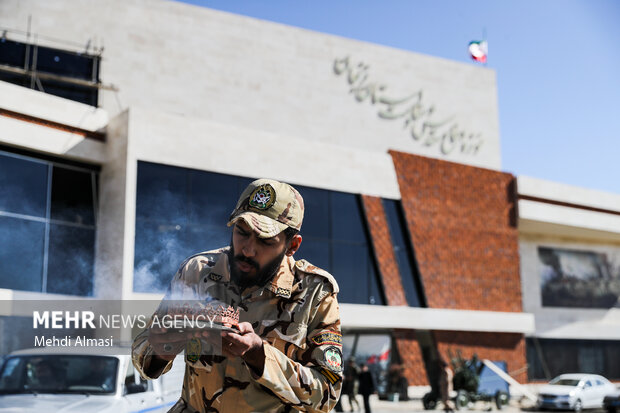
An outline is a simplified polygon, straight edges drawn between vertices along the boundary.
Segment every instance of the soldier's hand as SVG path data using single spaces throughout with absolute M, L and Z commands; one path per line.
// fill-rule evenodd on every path
M 230 357 L 242 357 L 244 360 L 257 374 L 262 375 L 264 364 L 263 340 L 254 331 L 251 324 L 247 322 L 243 322 L 239 324 L 239 333 L 226 332 L 222 333 L 222 351 L 225 356 Z
M 185 333 L 182 333 L 164 328 L 156 327 L 151 327 L 149 330 L 148 340 L 154 350 L 154 355 L 164 360 L 169 361 L 175 358 L 177 354 L 183 350 L 187 341 L 193 335 Z

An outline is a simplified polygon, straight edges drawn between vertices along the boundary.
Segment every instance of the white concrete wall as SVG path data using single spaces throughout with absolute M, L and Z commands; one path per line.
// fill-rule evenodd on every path
M 485 311 L 456 310 L 450 309 L 415 308 L 406 306 L 380 306 L 340 303 L 340 308 L 342 327 L 346 329 L 399 329 L 434 330 L 485 332 L 516 333 L 530 334 L 535 332 L 534 315 L 525 313 Z
M 87 139 L 83 135 L 66 131 L 5 116 L 0 114 L 0 143 L 25 148 L 30 150 L 43 152 L 85 162 L 101 164 L 106 161 L 105 154 L 105 144 L 91 139 Z M 19 113 L 91 131 L 96 131 L 104 128 L 108 121 L 107 111 L 86 105 L 0 81 L 0 108 Z
M 541 266 L 538 256 L 538 246 L 583 251 L 589 251 L 606 254 L 611 264 L 615 266 L 620 266 L 620 246 L 607 245 L 563 238 L 521 235 L 520 240 L 521 274 L 523 305 L 524 311 L 534 314 L 536 322 L 536 336 L 546 338 L 599 339 L 609 339 L 620 340 L 620 308 L 602 309 L 567 307 L 543 307 L 541 296 Z
M 492 70 L 337 37 L 170 1 L 114 0 L 99 2 L 84 0 L 5 0 L 0 3 L 0 27 L 26 30 L 29 15 L 40 44 L 51 44 L 41 36 L 51 36 L 85 45 L 90 39 L 95 45 L 103 46 L 102 81 L 118 86 L 119 92 L 102 92 L 100 103 L 113 116 L 125 109 L 135 107 L 203 119 L 282 136 L 382 153 L 393 149 L 496 169 L 500 168 L 499 131 L 495 74 Z M 421 105 L 415 106 L 413 100 L 393 108 L 395 112 L 403 112 L 403 116 L 395 120 L 381 119 L 377 113 L 388 108 L 385 103 L 355 100 L 345 74 L 337 75 L 334 71 L 334 60 L 348 56 L 352 68 L 363 62 L 368 67 L 364 86 L 377 89 L 376 99 L 401 99 L 422 91 Z M 452 125 L 457 125 L 455 131 L 478 136 L 482 143 L 476 154 L 462 153 L 448 136 L 443 143 L 456 148 L 447 154 L 442 153 L 442 137 Z M 420 129 L 424 123 L 451 120 L 438 130 L 436 139 L 425 136 L 416 141 L 405 127 L 405 121 L 413 118 Z M 429 117 L 424 116 L 432 107 L 435 113 Z
M 593 252 L 605 254 L 612 268 L 620 268 L 620 216 L 612 212 L 620 212 L 620 195 L 571 186 L 529 177 L 519 176 L 517 185 L 519 195 L 533 197 L 541 200 L 519 200 L 518 204 L 519 218 L 521 279 L 524 312 L 533 313 L 536 321 L 536 336 L 546 338 L 591 339 L 609 339 L 620 340 L 620 308 L 602 309 L 558 307 L 543 307 L 541 292 L 541 265 L 538 255 L 538 248 L 542 247 Z M 605 212 L 586 210 L 572 206 L 554 205 L 541 201 L 546 200 L 609 211 Z
M 272 133 L 251 130 L 238 126 L 221 124 L 210 121 L 138 108 L 130 110 L 130 154 L 129 163 L 135 163 L 139 160 L 248 177 L 257 177 L 261 176 L 284 180 L 290 183 L 353 193 L 361 193 L 399 200 L 400 194 L 393 163 L 389 154 L 368 151 L 326 143 L 309 141 L 290 136 L 283 136 Z

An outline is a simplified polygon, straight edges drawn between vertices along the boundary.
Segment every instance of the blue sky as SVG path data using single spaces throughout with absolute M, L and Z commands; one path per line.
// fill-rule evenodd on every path
M 574 185 L 620 193 L 620 1 L 616 0 L 364 0 L 267 1 L 250 0 L 192 0 L 186 2 L 216 9 L 365 41 L 473 64 L 467 53 L 468 41 L 481 39 L 484 30 L 489 44 L 488 67 L 496 70 L 500 119 L 502 170 L 518 175 L 526 175 Z

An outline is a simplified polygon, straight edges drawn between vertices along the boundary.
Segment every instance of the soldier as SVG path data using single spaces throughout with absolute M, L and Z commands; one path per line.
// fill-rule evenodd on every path
M 189 338 L 188 334 L 152 326 L 137 336 L 132 347 L 133 363 L 145 379 L 153 379 L 169 371 L 175 356 L 185 348 L 185 376 L 181 397 L 169 412 L 279 412 L 293 409 L 314 412 L 330 412 L 339 399 L 342 381 L 342 340 L 337 299 L 338 285 L 330 274 L 304 260 L 294 261 L 293 256 L 301 244 L 302 238 L 299 234 L 304 214 L 304 202 L 299 192 L 287 184 L 272 180 L 260 179 L 251 183 L 242 193 L 227 225 L 233 227 L 230 247 L 191 256 L 183 263 L 173 278 L 167 298 L 207 301 L 215 299 L 240 310 L 239 332 L 221 332 L 221 354 L 205 354 L 205 338 L 213 339 L 213 332 L 204 331 Z

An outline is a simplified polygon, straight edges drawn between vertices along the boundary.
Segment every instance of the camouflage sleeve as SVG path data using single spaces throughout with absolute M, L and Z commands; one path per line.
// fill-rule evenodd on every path
M 157 360 L 153 360 L 153 348 L 148 341 L 148 327 L 143 331 L 137 335 L 132 344 L 132 362 L 140 374 L 145 379 L 155 379 L 170 370 L 172 366 L 172 361 L 165 363 L 161 358 L 161 362 L 157 362 Z M 149 322 L 150 327 L 151 322 Z
M 172 366 L 172 361 L 166 363 L 163 359 L 153 360 L 154 350 L 148 341 L 149 329 L 152 324 L 153 318 L 152 316 L 147 326 L 142 332 L 137 335 L 132 344 L 132 362 L 143 378 L 148 379 L 155 379 L 170 370 Z M 202 265 L 201 260 L 195 257 L 190 257 L 180 266 L 172 280 L 167 292 L 155 313 L 158 314 L 166 301 L 179 298 L 194 298 L 196 294 L 194 285 L 199 276 Z
M 342 340 L 340 330 L 339 310 L 336 295 L 330 291 L 324 293 L 319 302 L 315 307 L 316 313 L 308 324 L 308 332 L 306 340 L 307 348 L 298 350 L 296 359 L 300 362 L 295 362 L 276 347 L 268 343 L 264 343 L 265 361 L 263 375 L 256 381 L 270 390 L 286 404 L 297 410 L 311 412 L 328 412 L 333 409 L 340 395 L 342 383 Z

